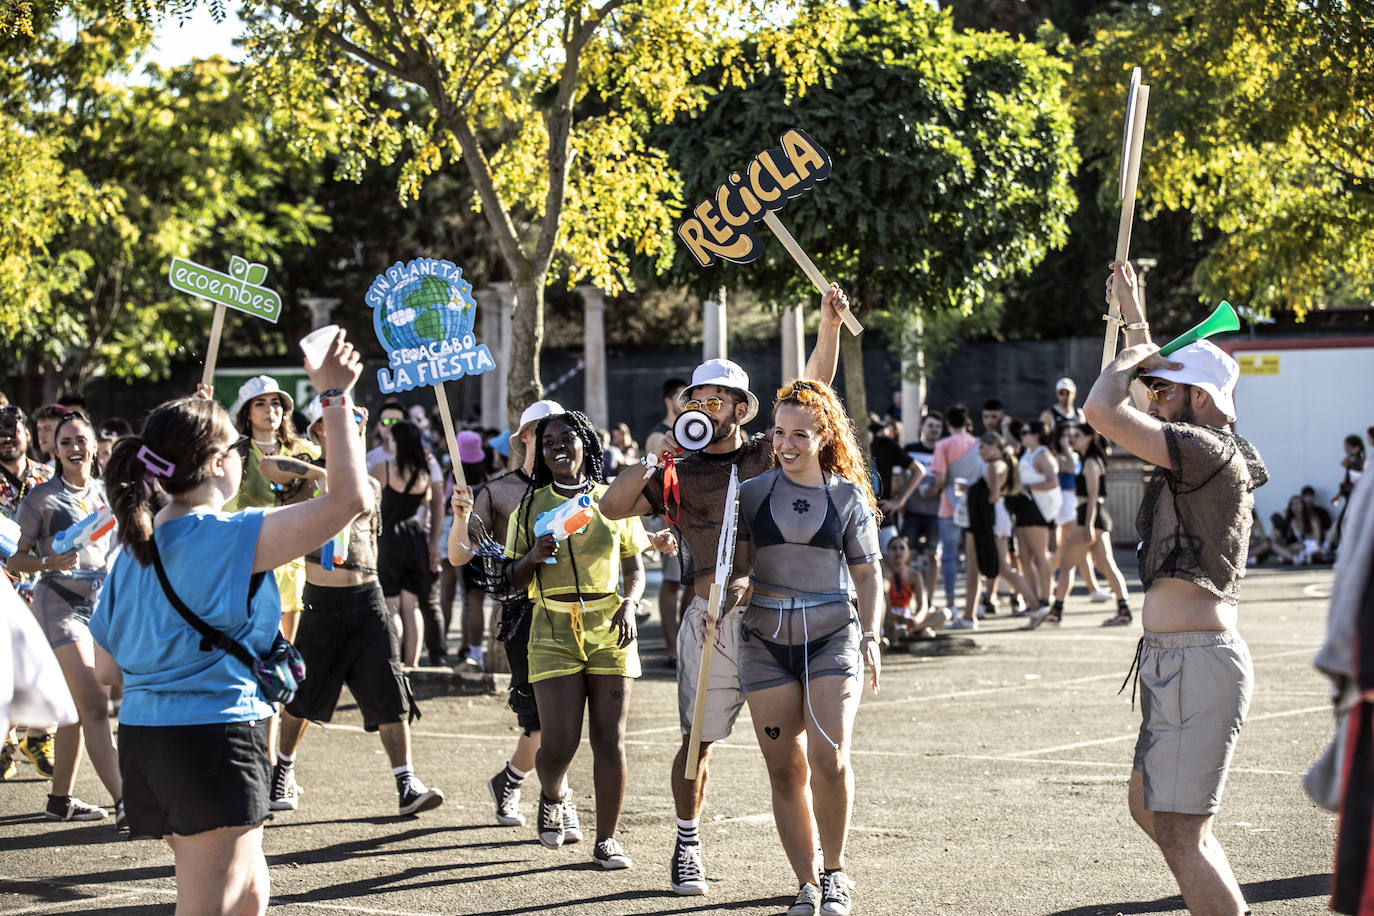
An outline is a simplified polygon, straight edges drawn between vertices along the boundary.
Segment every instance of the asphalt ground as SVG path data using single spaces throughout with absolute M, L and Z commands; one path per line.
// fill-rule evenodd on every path
M 1075 597 L 1060 628 L 1019 632 L 1020 618 L 991 617 L 977 633 L 944 638 L 932 655 L 887 654 L 880 695 L 865 695 L 854 737 L 855 802 L 848 857 L 857 914 L 1025 914 L 1071 916 L 1185 913 L 1163 859 L 1128 817 L 1125 791 L 1140 714 L 1118 690 L 1133 655 L 1140 628 L 1101 628 L 1111 606 Z M 264 842 L 272 879 L 272 912 L 296 914 L 676 914 L 681 913 L 780 914 L 796 890 L 772 823 L 766 773 L 745 711 L 734 735 L 716 747 L 702 829 L 710 888 L 708 896 L 678 898 L 668 890 L 667 865 L 675 833 L 667 770 L 679 742 L 674 675 L 664 665 L 661 635 L 653 621 L 642 630 L 645 676 L 634 684 L 627 743 L 629 786 L 619 835 L 636 866 L 606 873 L 589 862 L 591 840 L 555 851 L 539 846 L 532 827 L 536 782 L 528 781 L 522 806 L 531 826 L 496 827 L 485 781 L 505 762 L 518 733 L 503 696 L 429 698 L 413 733 L 417 775 L 449 793 L 445 806 L 416 818 L 397 818 L 394 783 L 376 737 L 363 733 L 356 707 L 343 707 L 328 732 L 312 727 L 297 761 L 302 807 L 269 820 Z M 1256 690 L 1215 828 L 1256 915 L 1324 912 L 1336 822 L 1304 796 L 1298 780 L 1333 731 L 1325 684 L 1310 665 L 1323 634 L 1330 569 L 1256 569 L 1243 585 L 1241 628 L 1255 658 Z M 112 822 L 68 824 L 39 819 L 48 786 L 24 763 L 17 779 L 0 786 L 0 914 L 92 913 L 147 914 L 172 912 L 174 885 L 171 852 L 161 841 L 117 839 Z M 570 773 L 586 829 L 593 823 L 591 757 L 585 743 Z M 108 803 L 87 760 L 81 768 L 76 794 Z

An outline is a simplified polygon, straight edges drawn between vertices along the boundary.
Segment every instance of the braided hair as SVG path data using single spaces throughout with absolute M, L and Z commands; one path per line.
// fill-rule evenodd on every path
M 542 443 L 547 426 L 552 422 L 563 422 L 581 440 L 584 453 L 581 474 L 593 485 L 605 482 L 600 437 L 590 420 L 582 411 L 571 411 L 547 416 L 538 422 L 533 442 L 536 458 L 533 470 L 533 484 L 526 491 L 517 510 L 518 531 L 529 532 L 533 549 L 532 526 L 529 518 L 535 492 L 554 483 L 553 473 L 544 460 Z M 575 584 L 580 595 L 581 588 L 571 538 L 567 542 Z M 536 588 L 542 597 L 541 563 L 535 567 Z

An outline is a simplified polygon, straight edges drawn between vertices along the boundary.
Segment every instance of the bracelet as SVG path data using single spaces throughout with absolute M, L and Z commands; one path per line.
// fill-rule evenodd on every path
M 40 557 L 40 571 L 46 571 L 48 568 L 48 558 L 45 554 L 44 556 Z
M 1148 322 L 1144 321 L 1140 321 L 1124 325 L 1124 329 L 1127 331 L 1148 330 L 1149 326 Z
M 865 640 L 870 640 L 877 641 L 879 638 L 877 632 L 864 632 L 861 636 L 861 642 Z

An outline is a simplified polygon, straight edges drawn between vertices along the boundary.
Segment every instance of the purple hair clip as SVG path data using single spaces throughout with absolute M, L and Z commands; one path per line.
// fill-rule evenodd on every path
M 147 468 L 146 477 L 163 477 L 170 478 L 175 470 L 175 465 L 159 456 L 145 445 L 140 447 L 136 456 Z

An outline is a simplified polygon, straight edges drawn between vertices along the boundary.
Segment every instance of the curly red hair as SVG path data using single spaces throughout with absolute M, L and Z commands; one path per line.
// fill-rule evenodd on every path
M 842 403 L 831 386 L 816 380 L 799 378 L 778 389 L 774 409 L 774 417 L 778 408 L 785 405 L 795 407 L 805 411 L 812 417 L 819 433 L 830 435 L 828 441 L 820 450 L 819 461 L 823 471 L 837 474 L 860 488 L 869 507 L 880 517 L 870 475 L 852 423 L 845 411 Z

